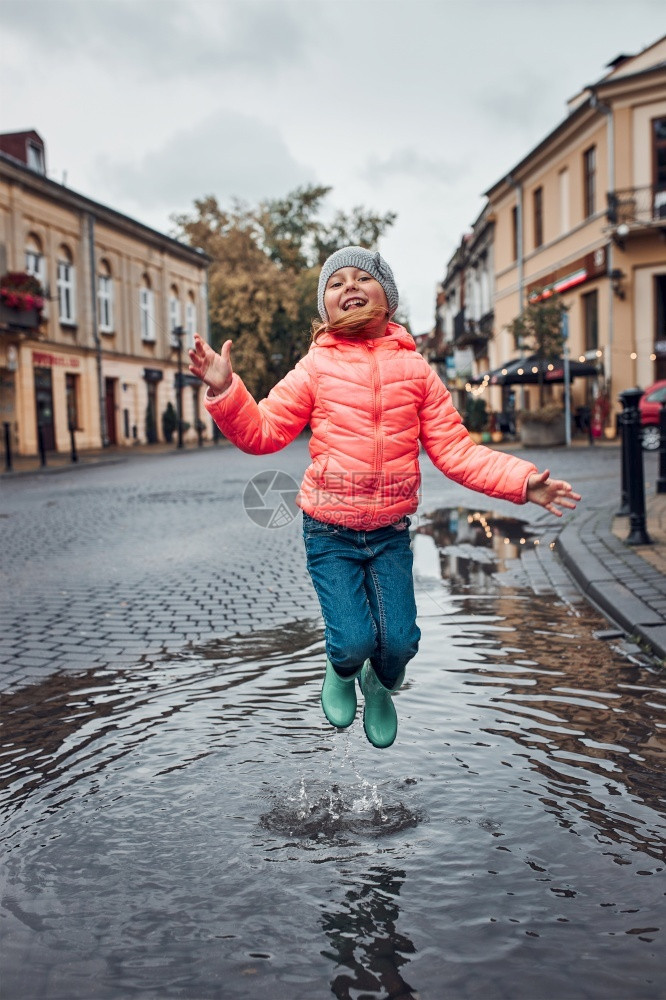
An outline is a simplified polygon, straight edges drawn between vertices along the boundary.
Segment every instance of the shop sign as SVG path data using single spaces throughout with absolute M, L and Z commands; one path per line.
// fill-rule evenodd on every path
M 80 359 L 76 357 L 69 357 L 57 355 L 41 351 L 33 351 L 32 354 L 33 365 L 37 367 L 57 367 L 64 366 L 74 368 L 80 367 Z
M 568 265 L 563 266 L 556 271 L 542 277 L 539 281 L 531 282 L 528 286 L 528 300 L 532 303 L 544 300 L 555 294 L 561 294 L 589 281 L 605 276 L 607 272 L 607 248 L 603 246 L 598 248 Z M 541 289 L 539 296 L 534 294 L 535 289 Z

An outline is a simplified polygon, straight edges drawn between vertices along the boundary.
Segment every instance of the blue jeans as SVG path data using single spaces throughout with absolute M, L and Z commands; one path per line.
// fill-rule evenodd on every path
M 308 569 L 318 596 L 325 625 L 326 654 L 337 672 L 343 676 L 355 673 L 368 658 L 385 687 L 393 688 L 418 648 L 420 631 L 416 624 L 416 607 L 412 570 L 413 560 L 408 529 L 409 519 L 405 518 L 395 527 L 391 525 L 368 531 L 360 531 L 318 521 L 303 512 L 303 531 Z

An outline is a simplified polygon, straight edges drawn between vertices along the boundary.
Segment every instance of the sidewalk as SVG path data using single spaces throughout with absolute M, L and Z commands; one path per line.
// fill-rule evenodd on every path
M 629 533 L 629 517 L 616 517 L 617 501 L 588 511 L 580 510 L 559 535 L 555 547 L 565 565 L 588 599 L 624 631 L 648 648 L 666 664 L 666 494 L 652 494 L 646 500 L 646 526 L 652 545 L 630 546 L 625 541 Z
M 166 454 L 187 454 L 206 449 L 229 446 L 229 442 L 221 438 L 217 443 L 206 440 L 200 450 L 196 442 L 187 442 L 182 449 L 178 449 L 176 444 L 160 442 L 153 445 L 142 444 L 129 447 L 112 446 L 105 448 L 81 451 L 78 455 L 78 461 L 73 464 L 70 453 L 56 452 L 49 452 L 46 457 L 47 463 L 45 467 L 41 465 L 39 456 L 27 456 L 15 455 L 12 459 L 12 471 L 6 471 L 3 457 L 3 463 L 0 469 L 0 480 L 13 478 L 23 475 L 36 474 L 43 475 L 74 470 L 83 467 L 117 464 L 141 457 L 149 457 Z

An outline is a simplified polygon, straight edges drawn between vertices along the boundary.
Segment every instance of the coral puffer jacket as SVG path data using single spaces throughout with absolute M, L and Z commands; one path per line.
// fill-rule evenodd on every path
M 324 333 L 292 371 L 271 390 L 266 399 L 256 403 L 236 373 L 227 392 L 217 396 L 206 394 L 205 404 L 220 430 L 240 449 L 251 454 L 269 454 L 284 448 L 310 423 L 310 451 L 312 462 L 304 476 L 296 503 L 314 518 L 364 531 L 394 523 L 417 509 L 420 483 L 419 442 L 439 470 L 458 483 L 487 495 L 525 503 L 528 476 L 536 470 L 535 466 L 519 458 L 475 444 L 467 432 L 445 386 L 416 349 L 412 337 L 399 324 L 389 323 L 386 336 L 371 340 L 352 339 Z

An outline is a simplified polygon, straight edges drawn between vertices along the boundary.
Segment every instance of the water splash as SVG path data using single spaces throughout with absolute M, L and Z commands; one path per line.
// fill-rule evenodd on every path
M 270 800 L 271 808 L 260 817 L 260 824 L 264 829 L 298 839 L 343 840 L 349 836 L 375 838 L 394 834 L 417 826 L 428 818 L 420 803 L 404 800 L 413 797 L 415 781 L 411 779 L 374 784 L 364 778 L 349 784 L 338 782 L 332 784 L 310 779 L 306 787 L 306 778 L 301 777 L 299 783 L 286 793 L 273 793 Z

